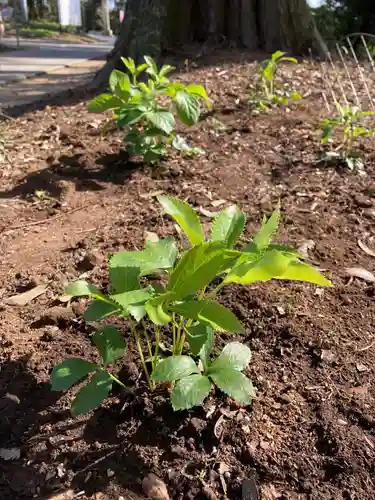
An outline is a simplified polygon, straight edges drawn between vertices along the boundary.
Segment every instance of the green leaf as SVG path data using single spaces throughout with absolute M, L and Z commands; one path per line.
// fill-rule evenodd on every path
M 163 65 L 159 72 L 159 77 L 164 77 L 175 69 L 175 67 L 170 65 Z
M 89 283 L 84 280 L 78 280 L 71 283 L 64 289 L 64 295 L 72 297 L 88 296 L 95 297 L 101 297 L 103 296 L 98 287 Z
M 121 92 L 129 93 L 130 96 L 131 84 L 128 75 L 116 69 L 111 72 L 109 79 L 109 86 L 111 91 L 119 97 L 121 97 Z
M 239 342 L 233 342 L 226 345 L 223 349 L 219 357 L 215 359 L 208 369 L 209 374 L 225 369 L 229 369 L 237 371 L 241 371 L 250 363 L 251 359 L 251 350 L 245 345 Z
M 91 410 L 99 406 L 108 395 L 112 387 L 112 379 L 107 371 L 99 371 L 92 377 L 91 381 L 78 392 L 72 404 L 72 408 L 71 410 L 73 417 L 75 417 L 81 414 L 86 414 Z
M 136 70 L 134 59 L 121 57 L 121 59 L 123 63 L 130 72 L 132 74 L 134 74 Z
M 152 297 L 154 293 L 152 287 L 144 288 L 143 289 L 135 290 L 130 291 L 112 295 L 111 298 L 124 309 L 128 309 L 128 306 L 135 305 L 143 304 L 148 301 Z
M 238 371 L 229 369 L 225 369 L 210 374 L 210 376 L 218 388 L 239 403 L 247 405 L 251 404 L 252 400 L 256 395 L 252 382 L 242 373 Z
M 282 58 L 285 54 L 286 53 L 279 50 L 278 50 L 272 54 L 271 59 L 274 62 L 278 61 L 281 57 Z
M 211 384 L 209 378 L 200 374 L 193 374 L 178 381 L 173 390 L 171 396 L 171 400 L 172 406 L 175 411 L 189 409 L 195 406 L 201 406 L 205 398 L 209 395 L 211 388 Z
M 200 351 L 199 355 L 204 367 L 205 372 L 206 371 L 209 365 L 210 361 L 210 356 L 212 351 L 213 345 L 214 336 L 212 327 L 208 331 L 207 341 L 205 343 L 202 347 Z
M 169 136 L 175 127 L 175 122 L 173 114 L 171 112 L 164 110 L 160 109 L 155 111 L 151 111 L 146 114 L 145 117 L 151 124 Z
M 94 299 L 88 306 L 86 310 L 83 315 L 84 319 L 89 322 L 95 321 L 99 321 L 120 312 L 119 306 L 115 304 L 101 300 Z
M 197 245 L 204 242 L 205 239 L 203 229 L 198 216 L 192 207 L 185 202 L 174 197 L 162 196 L 158 196 L 157 198 L 165 213 L 174 219 L 184 232 L 192 246 Z
M 291 261 L 296 259 L 291 255 L 287 255 L 276 250 L 266 251 L 257 261 L 244 262 L 233 268 L 223 281 L 226 283 L 250 284 L 259 281 L 268 281 L 274 279 L 279 276 L 283 275 L 286 271 Z
M 245 252 L 255 252 L 253 251 L 261 252 L 265 251 L 270 244 L 278 228 L 280 220 L 280 204 L 279 202 L 276 208 L 268 220 L 264 218 L 260 230 L 254 238 L 243 250 Z
M 146 113 L 144 107 L 136 107 L 132 105 L 127 106 L 129 107 L 122 107 L 118 117 L 117 122 L 118 126 L 121 127 L 132 125 L 138 122 L 142 119 L 146 117 Z
M 172 268 L 178 255 L 178 250 L 173 238 L 169 237 L 155 242 L 146 241 L 146 248 L 142 251 L 129 252 L 125 251 L 114 254 L 110 260 L 109 264 L 110 268 L 121 267 L 139 267 L 141 276 L 153 274 L 159 271 Z
M 101 113 L 105 111 L 110 110 L 116 109 L 121 107 L 123 103 L 119 98 L 110 94 L 101 94 L 89 102 L 88 107 L 88 111 L 94 113 Z
M 198 356 L 201 352 L 202 349 L 212 336 L 212 328 L 206 324 L 199 323 L 196 325 L 186 328 L 186 338 L 189 343 L 191 352 L 194 356 Z
M 125 356 L 126 346 L 123 336 L 117 328 L 109 326 L 105 326 L 96 332 L 92 339 L 94 343 L 98 349 L 102 359 L 104 365 L 113 364 L 119 358 Z
M 164 311 L 164 307 L 163 304 L 152 304 L 152 302 L 148 302 L 145 306 L 145 309 L 150 319 L 155 325 L 162 326 L 167 324 L 171 321 L 171 317 Z
M 132 305 L 127 307 L 127 309 L 130 315 L 138 322 L 146 315 L 146 312 L 145 305 L 141 304 L 143 305 Z
M 54 367 L 50 379 L 51 386 L 53 391 L 60 391 L 68 389 L 74 384 L 84 378 L 91 372 L 98 370 L 99 367 L 95 364 L 80 358 L 71 358 Z
M 209 101 L 206 91 L 203 86 L 195 84 L 191 84 L 186 86 L 185 91 L 194 96 L 203 99 L 207 104 L 208 105 L 210 104 Z
M 194 373 L 198 373 L 198 369 L 193 359 L 189 356 L 182 356 L 172 356 L 164 359 L 159 362 L 156 366 L 152 374 L 152 380 L 162 382 L 170 382 L 175 381 L 188 376 Z
M 183 255 L 178 264 L 171 273 L 168 285 L 168 291 L 174 292 L 175 300 L 184 298 L 199 291 L 205 287 L 218 275 L 230 268 L 238 258 L 238 253 L 230 250 L 226 250 L 221 242 L 213 242 L 195 246 Z
M 243 326 L 234 314 L 228 309 L 218 303 L 206 300 L 196 301 L 187 301 L 176 305 L 170 306 L 171 310 L 186 318 L 194 319 L 211 325 L 214 329 L 218 329 L 224 331 L 242 333 L 244 332 Z
M 200 108 L 198 99 L 195 96 L 184 91 L 179 91 L 176 95 L 175 100 L 176 110 L 179 117 L 184 124 L 191 126 L 197 123 L 199 119 L 200 113 Z
M 311 266 L 303 262 L 297 261 L 292 261 L 288 266 L 285 272 L 275 277 L 276 279 L 302 281 L 311 283 L 316 284 L 322 286 L 332 286 L 332 283 L 323 276 L 318 270 Z
M 212 241 L 224 241 L 227 248 L 233 248 L 243 231 L 245 223 L 245 215 L 237 206 L 233 205 L 220 212 L 218 216 L 216 217 L 212 227 L 211 238 Z
M 109 274 L 114 293 L 121 293 L 139 289 L 140 287 L 139 277 L 140 275 L 140 267 L 134 267 L 124 266 L 124 267 L 112 265 L 110 260 L 109 270 Z

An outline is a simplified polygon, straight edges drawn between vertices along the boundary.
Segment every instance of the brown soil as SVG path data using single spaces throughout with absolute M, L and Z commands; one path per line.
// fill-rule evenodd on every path
M 51 107 L 22 116 L 5 127 L 6 151 L 0 174 L 0 270 L 1 414 L 0 448 L 21 448 L 20 460 L 0 461 L 0 498 L 21 500 L 50 497 L 54 491 L 72 487 L 81 499 L 143 499 L 141 480 L 151 471 L 164 480 L 173 499 L 224 498 L 224 489 L 229 499 L 374 500 L 375 419 L 374 364 L 375 285 L 346 277 L 344 268 L 358 266 L 374 272 L 375 260 L 357 245 L 360 239 L 374 249 L 375 193 L 371 185 L 375 172 L 375 153 L 370 139 L 363 145 L 367 176 L 316 165 L 319 152 L 316 124 L 324 107 L 319 92 L 322 85 L 317 65 L 303 64 L 296 73 L 296 82 L 307 96 L 302 104 L 255 117 L 248 112 L 244 93 L 255 68 L 249 62 L 215 62 L 179 76 L 185 80 L 204 83 L 214 103 L 213 112 L 185 135 L 208 153 L 200 158 L 171 157 L 158 167 L 148 168 L 130 164 L 121 152 L 122 135 L 117 133 L 102 141 L 98 132 L 104 117 L 87 114 L 85 103 Z M 132 356 L 134 348 L 130 340 L 129 355 L 118 368 L 122 379 L 134 383 L 138 390 L 134 399 L 116 390 L 100 409 L 73 421 L 69 412 L 72 395 L 52 393 L 47 381 L 53 365 L 73 355 L 96 359 L 88 337 L 92 329 L 81 320 L 82 303 L 60 304 L 57 299 L 65 283 L 83 274 L 102 287 L 108 283 L 106 261 L 111 252 L 142 247 L 146 230 L 163 236 L 174 233 L 174 224 L 162 218 L 155 200 L 156 191 L 183 197 L 198 208 L 215 211 L 212 202 L 238 203 L 248 214 L 247 235 L 252 235 L 262 217 L 281 197 L 284 216 L 278 240 L 298 246 L 310 239 L 316 244 L 309 254 L 311 261 L 333 278 L 334 288 L 322 290 L 307 284 L 273 283 L 225 290 L 221 300 L 235 312 L 247 328 L 244 340 L 251 348 L 254 356 L 248 372 L 259 392 L 252 408 L 240 409 L 217 392 L 200 410 L 174 413 L 163 395 L 148 396 Z M 6 298 L 42 283 L 48 283 L 48 291 L 21 309 L 7 304 Z M 50 198 L 36 199 L 35 190 L 45 190 Z M 219 344 L 229 339 L 218 336 Z

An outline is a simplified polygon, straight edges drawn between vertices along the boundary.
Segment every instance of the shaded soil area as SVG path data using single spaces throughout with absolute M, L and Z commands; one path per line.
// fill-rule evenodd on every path
M 171 499 L 224 498 L 254 500 L 372 500 L 374 496 L 375 423 L 374 388 L 375 284 L 345 275 L 346 267 L 358 267 L 374 272 L 375 258 L 358 245 L 358 240 L 375 249 L 375 150 L 370 139 L 361 146 L 366 159 L 364 176 L 316 163 L 320 153 L 318 123 L 324 114 L 319 66 L 310 62 L 293 71 L 295 84 L 306 97 L 301 103 L 254 117 L 248 109 L 246 90 L 254 74 L 254 64 L 225 56 L 181 74 L 180 79 L 204 84 L 215 106 L 194 129 L 183 130 L 189 141 L 207 151 L 201 158 L 184 158 L 173 154 L 158 166 L 151 168 L 129 162 L 122 150 L 122 134 L 117 132 L 102 140 L 99 131 L 105 117 L 86 113 L 86 103 L 48 107 L 25 115 L 4 126 L 5 150 L 0 172 L 0 416 L 0 448 L 21 450 L 16 460 L 0 460 L 0 496 L 4 499 L 49 498 L 56 492 L 72 489 L 81 499 L 143 499 L 142 479 L 151 471 L 166 483 Z M 251 408 L 239 408 L 218 392 L 212 394 L 201 409 L 174 413 L 162 393 L 148 395 L 136 363 L 131 339 L 127 358 L 115 368 L 121 379 L 136 387 L 134 398 L 116 389 L 100 409 L 73 421 L 69 411 L 73 393 L 52 393 L 47 381 L 53 365 L 73 355 L 97 359 L 89 338 L 94 328 L 81 320 L 85 302 L 62 303 L 58 300 L 65 283 L 82 276 L 104 288 L 108 285 L 107 258 L 117 250 L 141 248 L 147 231 L 179 237 L 172 222 L 162 217 L 154 196 L 161 192 L 186 199 L 199 210 L 206 225 L 212 221 L 207 215 L 236 202 L 247 212 L 246 238 L 258 228 L 263 213 L 269 213 L 280 197 L 284 216 L 277 241 L 307 248 L 309 260 L 331 278 L 335 287 L 325 290 L 301 283 L 274 283 L 224 289 L 220 300 L 237 314 L 247 330 L 242 340 L 251 347 L 254 356 L 247 372 L 259 392 Z M 8 304 L 9 297 L 45 283 L 46 292 L 22 308 Z M 218 346 L 232 338 L 228 335 L 217 335 Z M 124 336 L 130 337 L 125 323 Z

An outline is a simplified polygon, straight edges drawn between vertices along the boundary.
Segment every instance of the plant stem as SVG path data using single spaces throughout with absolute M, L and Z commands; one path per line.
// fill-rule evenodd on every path
M 108 372 L 107 372 L 112 379 L 118 384 L 125 389 L 130 392 L 133 392 L 132 389 L 127 386 L 126 386 L 115 376 L 112 373 Z
M 158 326 L 155 326 L 155 344 L 154 359 L 154 363 L 153 367 L 154 369 L 158 360 L 159 349 L 160 337 L 160 331 Z
M 130 325 L 132 333 L 136 342 L 137 348 L 140 356 L 141 364 L 147 380 L 150 390 L 152 391 L 154 387 L 154 385 L 150 377 L 145 360 L 143 353 L 139 335 L 132 321 L 130 319 Z

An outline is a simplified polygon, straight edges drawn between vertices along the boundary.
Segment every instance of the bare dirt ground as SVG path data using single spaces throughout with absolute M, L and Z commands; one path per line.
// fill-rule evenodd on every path
M 43 110 L 30 112 L 2 126 L 6 148 L 0 171 L 0 394 L 0 447 L 21 449 L 18 460 L 0 460 L 0 498 L 21 500 L 50 497 L 53 492 L 71 488 L 82 499 L 142 499 L 141 478 L 152 471 L 166 483 L 172 499 L 226 498 L 253 500 L 374 500 L 375 420 L 374 362 L 375 338 L 375 284 L 345 276 L 345 268 L 356 266 L 374 272 L 375 258 L 358 246 L 358 239 L 375 249 L 375 150 L 371 138 L 363 146 L 366 176 L 317 165 L 320 149 L 316 125 L 325 113 L 320 93 L 322 86 L 318 64 L 303 63 L 293 70 L 296 85 L 306 96 L 302 103 L 253 117 L 246 103 L 246 89 L 254 74 L 254 64 L 226 52 L 177 77 L 205 85 L 215 107 L 193 130 L 184 131 L 191 142 L 207 151 L 199 158 L 170 157 L 153 169 L 129 163 L 121 151 L 122 133 L 101 139 L 99 129 L 105 117 L 87 114 L 85 102 L 52 103 Z M 238 204 L 247 212 L 247 238 L 258 228 L 261 218 L 281 198 L 284 219 L 277 240 L 298 246 L 312 240 L 309 259 L 333 279 L 334 288 L 322 290 L 302 283 L 274 283 L 227 289 L 221 301 L 232 308 L 247 328 L 244 340 L 254 351 L 249 373 L 259 393 L 251 408 L 240 409 L 219 394 L 195 411 L 173 413 L 164 396 L 141 393 L 132 401 L 115 391 L 101 408 L 87 416 L 72 420 L 69 410 L 72 394 L 51 393 L 48 380 L 53 365 L 71 356 L 96 357 L 89 338 L 92 328 L 81 320 L 83 302 L 66 305 L 57 301 L 65 283 L 83 275 L 103 288 L 108 284 L 106 261 L 115 250 L 141 248 L 147 230 L 162 235 L 175 234 L 174 224 L 162 217 L 154 195 L 161 192 L 185 198 L 199 210 L 217 211 L 217 205 Z M 46 283 L 46 292 L 22 308 L 7 303 L 10 296 Z M 118 367 L 122 379 L 143 388 L 137 367 L 132 360 L 132 344 L 129 355 Z M 44 191 L 47 197 L 35 197 L 35 190 Z

